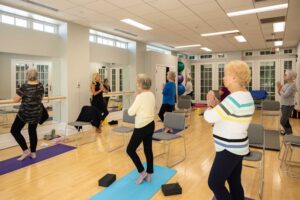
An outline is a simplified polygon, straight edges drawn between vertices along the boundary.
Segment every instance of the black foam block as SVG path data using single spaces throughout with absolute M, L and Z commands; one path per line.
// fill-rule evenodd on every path
M 180 185 L 178 184 L 180 183 L 172 183 L 170 184 L 166 184 L 162 185 L 161 189 L 162 189 L 163 194 L 166 196 L 175 195 L 182 194 L 182 189 Z
M 107 187 L 113 183 L 116 179 L 116 175 L 114 174 L 107 174 L 104 176 L 100 179 L 99 178 L 98 185 L 100 186 Z

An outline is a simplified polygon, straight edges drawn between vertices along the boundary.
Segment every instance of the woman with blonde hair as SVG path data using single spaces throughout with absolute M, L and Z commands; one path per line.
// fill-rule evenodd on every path
M 93 73 L 93 78 L 91 86 L 91 90 L 93 97 L 92 95 L 92 100 L 91 104 L 101 112 L 100 126 L 97 129 L 96 128 L 97 132 L 101 133 L 101 123 L 106 117 L 109 113 L 106 107 L 103 96 L 103 91 L 104 93 L 105 89 L 102 84 L 101 86 L 100 80 L 100 76 L 99 73 L 95 73 L 94 75 Z
M 251 122 L 255 108 L 253 99 L 249 91 L 247 91 L 246 87 L 250 80 L 251 74 L 248 65 L 242 61 L 232 61 L 225 66 L 225 74 L 223 80 L 225 85 L 231 93 L 223 101 L 219 103 L 211 90 L 207 95 L 207 103 L 209 107 L 205 112 L 204 115 L 205 120 L 210 123 L 214 123 L 213 134 L 215 144 L 216 152 L 215 158 L 209 175 L 208 184 L 217 199 L 236 200 L 244 199 L 244 191 L 241 182 L 242 165 L 243 157 L 249 153 L 248 128 Z M 229 187 L 229 192 L 225 186 L 227 180 Z
M 297 76 L 296 72 L 292 70 L 286 70 L 284 76 L 284 80 L 287 82 L 283 85 L 279 82 L 277 82 L 277 85 L 278 93 L 281 97 L 281 110 L 282 114 L 281 117 L 280 122 L 284 130 L 280 131 L 282 135 L 288 134 L 292 134 L 292 128 L 289 122 L 289 119 L 291 114 L 294 109 L 294 103 L 295 94 L 297 91 L 295 80 Z

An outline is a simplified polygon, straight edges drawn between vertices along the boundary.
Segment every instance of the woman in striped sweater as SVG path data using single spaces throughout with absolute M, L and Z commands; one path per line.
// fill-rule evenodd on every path
M 247 134 L 247 130 L 251 121 L 255 109 L 253 99 L 251 95 L 247 90 L 246 87 L 250 80 L 251 73 L 247 64 L 241 61 L 232 61 L 225 66 L 225 74 L 223 79 L 225 87 L 232 93 L 221 102 L 218 105 L 213 92 L 209 92 L 207 96 L 207 103 L 209 107 L 205 112 L 204 115 L 205 120 L 210 123 L 214 123 L 213 134 L 216 150 L 216 155 L 210 173 L 208 183 L 215 196 L 219 200 L 240 200 L 244 199 L 244 193 L 241 181 L 242 164 L 243 156 L 249 154 L 249 144 Z M 228 182 L 230 192 L 226 189 L 225 184 L 226 180 Z

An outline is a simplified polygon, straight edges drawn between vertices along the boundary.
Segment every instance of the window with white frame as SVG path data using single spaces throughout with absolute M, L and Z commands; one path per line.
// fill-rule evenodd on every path
M 123 82 L 123 69 L 119 67 L 115 68 L 110 68 L 110 72 L 111 88 L 112 92 L 119 92 L 123 91 L 124 87 Z
M 267 99 L 274 100 L 275 100 L 275 61 L 263 61 L 265 62 L 260 62 L 260 90 L 266 90 L 268 94 L 268 95 Z
M 152 51 L 164 54 L 171 55 L 171 51 L 165 49 L 150 45 L 146 45 L 146 51 Z
M 251 73 L 250 80 L 250 81 L 246 88 L 247 88 L 248 91 L 252 91 L 252 79 L 253 75 L 252 68 L 252 63 L 247 63 L 249 67 Z
M 193 92 L 194 90 L 193 94 L 192 99 L 194 99 L 195 91 L 195 65 L 191 65 L 191 70 L 190 75 L 192 79 L 191 82 L 192 82 Z
M 101 67 L 103 68 L 99 68 L 99 73 L 101 82 L 102 80 L 103 82 L 106 77 L 107 79 L 107 71 L 105 67 Z
M 90 29 L 89 41 L 105 45 L 112 46 L 119 48 L 127 49 L 128 47 L 128 43 L 129 41 L 124 38 L 123 38 L 116 36 L 108 34 L 94 30 Z
M 218 64 L 218 87 L 221 88 L 224 84 L 223 85 L 224 70 L 225 64 Z
M 212 90 L 212 64 L 202 64 L 200 67 L 200 82 L 201 80 L 200 89 L 200 99 L 202 100 L 206 100 L 206 96 L 209 91 Z

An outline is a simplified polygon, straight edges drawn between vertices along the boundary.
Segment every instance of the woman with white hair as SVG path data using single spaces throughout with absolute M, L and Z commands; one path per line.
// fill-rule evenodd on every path
M 281 110 L 282 114 L 281 117 L 280 122 L 284 130 L 280 131 L 282 135 L 288 134 L 292 134 L 292 128 L 289 121 L 289 118 L 294 108 L 294 102 L 295 94 L 297 91 L 295 80 L 297 76 L 296 72 L 292 70 L 286 70 L 284 76 L 284 81 L 286 81 L 286 82 L 283 86 L 280 82 L 277 82 L 277 85 L 278 93 L 281 97 Z
M 38 74 L 37 70 L 33 68 L 29 68 L 26 72 L 26 76 L 27 82 L 22 85 L 20 89 L 17 90 L 17 94 L 14 98 L 15 103 L 22 101 L 17 115 L 13 123 L 11 128 L 11 132 L 18 144 L 22 148 L 23 152 L 22 156 L 18 158 L 19 161 L 23 160 L 27 157 L 36 158 L 37 136 L 37 125 L 41 118 L 43 109 L 42 100 L 44 93 L 44 88 L 42 84 L 37 80 Z M 25 140 L 21 133 L 22 128 L 24 127 L 27 122 L 28 124 L 28 129 L 30 144 L 30 152 Z
M 192 80 L 191 76 L 188 75 L 186 79 L 185 90 L 185 91 L 184 95 L 188 95 L 192 97 L 190 98 L 193 98 L 193 86 L 191 80 L 192 82 Z
M 155 125 L 154 121 L 155 111 L 155 99 L 154 94 L 150 91 L 151 85 L 151 79 L 147 75 L 143 74 L 139 74 L 137 78 L 137 95 L 131 107 L 129 108 L 128 113 L 131 116 L 135 116 L 135 127 L 131 138 L 127 148 L 127 153 L 130 157 L 134 163 L 140 175 L 136 181 L 136 184 L 141 184 L 145 178 L 149 183 L 151 180 L 151 175 L 153 172 L 153 163 L 152 140 L 152 136 L 154 132 Z M 147 163 L 147 170 L 145 171 L 144 167 L 141 162 L 136 150 L 143 141 L 144 151 Z

